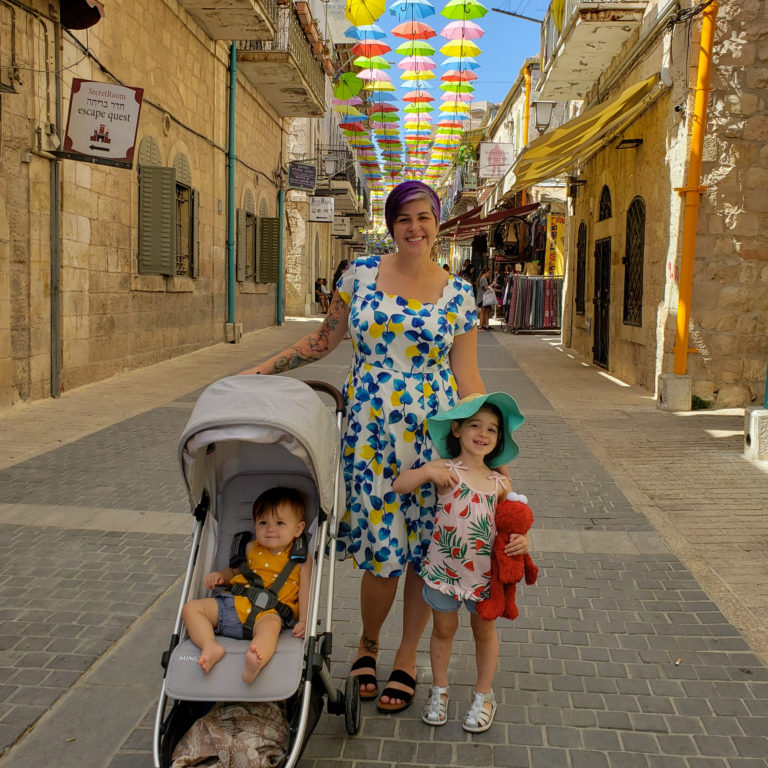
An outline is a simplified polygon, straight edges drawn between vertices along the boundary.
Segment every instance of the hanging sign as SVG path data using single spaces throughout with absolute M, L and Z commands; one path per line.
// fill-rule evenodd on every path
M 294 162 L 289 164 L 288 177 L 288 188 L 314 192 L 316 185 L 317 170 L 314 165 Z
M 326 197 L 314 196 L 310 198 L 310 215 L 309 222 L 333 223 L 334 215 L 335 202 L 333 197 Z
M 332 236 L 345 237 L 350 237 L 352 234 L 352 226 L 351 217 L 335 216 L 332 223 L 331 234 Z
M 132 168 L 136 137 L 144 89 L 101 82 L 73 79 L 66 130 L 63 143 L 63 150 L 53 153 L 65 158 L 126 168 Z
M 547 217 L 547 229 L 546 252 L 543 271 L 544 275 L 555 275 L 560 276 L 564 275 L 564 260 L 565 216 L 557 214 L 549 214 Z
M 480 149 L 478 169 L 478 174 L 481 178 L 492 179 L 500 179 L 512 164 L 514 157 L 514 144 L 507 143 L 484 142 L 480 144 Z

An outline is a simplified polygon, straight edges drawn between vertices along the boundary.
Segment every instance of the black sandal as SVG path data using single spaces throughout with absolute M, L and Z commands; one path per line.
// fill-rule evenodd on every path
M 373 674 L 367 672 L 356 675 L 361 685 L 360 695 L 361 700 L 372 700 L 378 696 L 378 691 L 376 673 L 376 659 L 372 656 L 367 655 L 359 658 L 353 663 L 350 669 L 351 673 L 361 669 L 369 669 L 373 670 Z M 363 685 L 371 685 L 375 686 L 375 690 L 369 691 L 361 689 Z
M 415 694 L 416 684 L 416 680 L 409 674 L 402 670 L 396 669 L 392 671 L 387 684 L 394 682 L 410 687 L 413 690 L 409 693 L 408 691 L 387 686 L 382 693 L 381 696 L 386 696 L 391 699 L 395 698 L 401 700 L 400 704 L 383 703 L 380 696 L 377 707 L 378 711 L 385 713 L 395 713 L 403 711 L 411 705 Z

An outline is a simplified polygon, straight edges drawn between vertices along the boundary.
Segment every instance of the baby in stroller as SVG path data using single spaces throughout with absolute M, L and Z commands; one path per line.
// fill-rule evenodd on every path
M 256 538 L 248 542 L 240 557 L 232 560 L 229 567 L 208 574 L 203 581 L 209 591 L 222 586 L 226 588 L 212 597 L 187 601 L 181 611 L 190 638 L 200 649 L 198 663 L 206 675 L 225 654 L 225 647 L 216 641 L 216 635 L 251 640 L 245 656 L 242 678 L 245 683 L 251 683 L 274 654 L 283 627 L 292 628 L 293 637 L 304 638 L 311 577 L 311 558 L 306 558 L 306 544 L 303 538 L 305 523 L 305 503 L 301 494 L 294 489 L 279 487 L 265 491 L 254 501 L 252 513 Z

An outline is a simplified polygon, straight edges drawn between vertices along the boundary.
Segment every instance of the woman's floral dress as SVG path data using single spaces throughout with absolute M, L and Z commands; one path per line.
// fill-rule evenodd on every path
M 446 461 L 446 466 L 453 469 L 460 481 L 447 492 L 439 494 L 434 532 L 421 568 L 421 575 L 427 586 L 462 600 L 480 601 L 488 597 L 491 572 L 491 553 L 496 532 L 495 523 L 495 509 L 499 485 L 504 480 L 501 474 L 489 470 L 489 478 L 494 480 L 494 491 L 479 491 L 469 486 L 463 479 L 460 471 L 468 469 L 463 463 L 456 461 Z
M 411 494 L 396 494 L 392 489 L 393 478 L 402 470 L 421 465 L 438 456 L 425 430 L 425 418 L 456 403 L 456 383 L 448 362 L 454 337 L 471 330 L 476 324 L 476 308 L 471 285 L 452 274 L 437 304 L 426 304 L 375 290 L 380 258 L 376 254 L 353 262 L 339 281 L 340 296 L 349 306 L 349 327 L 355 355 L 345 388 L 348 422 L 342 441 L 342 458 L 346 488 L 346 512 L 340 524 L 338 548 L 343 555 L 353 557 L 358 566 L 381 576 L 401 576 L 409 562 L 418 570 L 433 531 L 436 499 L 433 487 L 426 486 Z

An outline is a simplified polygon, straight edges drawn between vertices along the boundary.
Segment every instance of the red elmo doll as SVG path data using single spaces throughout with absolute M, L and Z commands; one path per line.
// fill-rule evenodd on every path
M 491 561 L 490 596 L 477 604 L 477 612 L 483 620 L 492 620 L 502 617 L 513 620 L 519 615 L 515 600 L 517 583 L 525 577 L 526 584 L 532 585 L 537 580 L 538 569 L 529 554 L 509 556 L 503 552 L 511 533 L 524 534 L 532 527 L 533 515 L 525 497 L 512 492 L 497 505 L 495 519 L 497 532 L 493 547 Z

